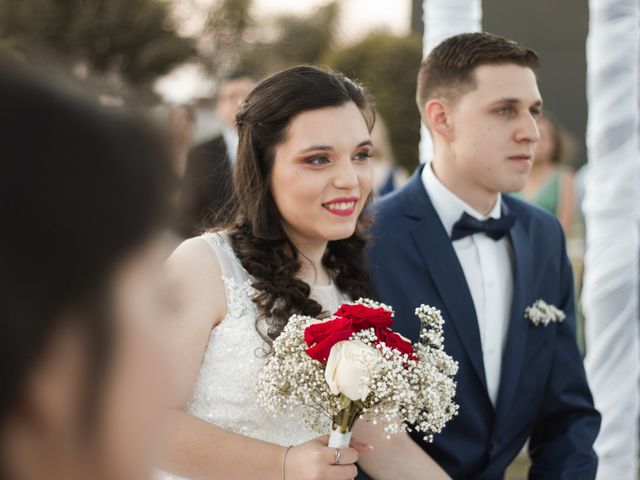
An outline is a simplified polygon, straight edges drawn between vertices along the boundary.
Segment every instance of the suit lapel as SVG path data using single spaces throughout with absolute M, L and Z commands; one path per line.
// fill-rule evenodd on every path
M 449 237 L 424 188 L 421 178 L 422 169 L 418 169 L 405 190 L 405 214 L 417 220 L 411 231 L 412 239 L 436 287 L 437 291 L 449 314 L 445 319 L 453 324 L 456 332 L 470 360 L 474 370 L 486 390 L 486 382 L 479 328 L 472 298 L 461 266 Z
M 522 369 L 525 352 L 529 323 L 525 320 L 524 313 L 528 300 L 528 292 L 530 292 L 530 278 L 532 271 L 532 263 L 529 237 L 521 222 L 517 220 L 509 235 L 514 253 L 515 264 L 514 269 L 514 284 L 512 305 L 510 315 L 510 322 L 503 357 L 499 393 L 496 412 L 506 413 L 515 393 Z M 504 202 L 503 213 L 509 213 L 508 205 Z

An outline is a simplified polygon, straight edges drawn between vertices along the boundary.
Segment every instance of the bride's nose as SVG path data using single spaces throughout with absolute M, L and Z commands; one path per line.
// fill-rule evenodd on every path
M 350 158 L 339 161 L 338 163 L 333 181 L 335 187 L 340 189 L 347 190 L 355 189 L 358 185 L 358 178 L 356 170 Z

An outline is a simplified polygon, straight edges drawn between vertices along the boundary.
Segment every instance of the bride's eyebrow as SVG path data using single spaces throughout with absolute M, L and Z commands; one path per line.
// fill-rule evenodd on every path
M 314 145 L 299 151 L 298 154 L 302 154 L 307 153 L 313 151 L 332 151 L 336 150 L 332 147 L 327 145 Z M 372 141 L 367 139 L 359 143 L 355 148 L 359 148 L 365 146 L 373 146 Z
M 314 145 L 309 147 L 308 147 L 298 152 L 300 154 L 307 153 L 313 151 L 320 151 L 318 150 L 325 151 L 333 151 L 334 149 L 333 147 L 325 145 Z

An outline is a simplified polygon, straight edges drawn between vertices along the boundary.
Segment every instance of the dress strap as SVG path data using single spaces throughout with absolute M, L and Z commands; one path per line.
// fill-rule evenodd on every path
M 207 242 L 214 252 L 218 259 L 221 271 L 223 277 L 233 278 L 239 281 L 243 281 L 247 279 L 248 275 L 232 248 L 230 238 L 226 232 L 212 232 L 203 234 L 200 238 Z

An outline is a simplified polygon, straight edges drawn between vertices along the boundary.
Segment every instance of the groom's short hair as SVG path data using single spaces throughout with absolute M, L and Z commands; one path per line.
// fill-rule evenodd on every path
M 474 72 L 477 67 L 483 65 L 496 65 L 513 64 L 537 70 L 540 62 L 539 55 L 534 51 L 523 46 L 512 40 L 494 34 L 481 32 L 483 33 L 465 33 L 450 37 L 434 48 L 421 64 L 418 75 L 416 100 L 421 113 L 427 101 L 439 97 L 454 102 L 463 94 L 474 89 L 476 85 Z

